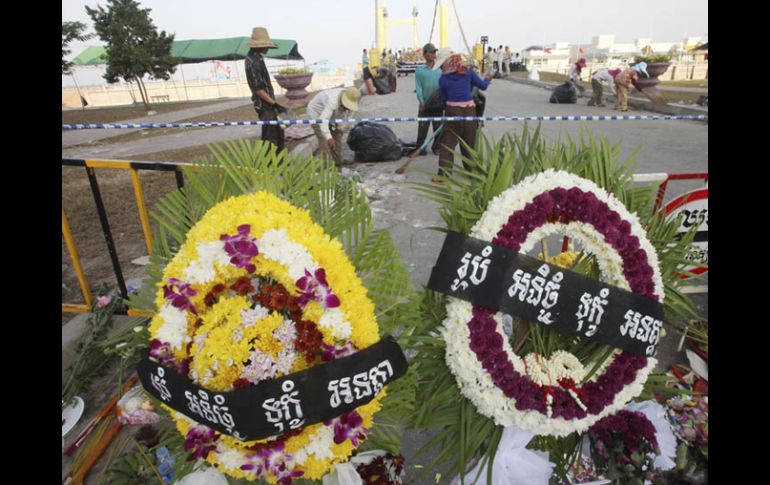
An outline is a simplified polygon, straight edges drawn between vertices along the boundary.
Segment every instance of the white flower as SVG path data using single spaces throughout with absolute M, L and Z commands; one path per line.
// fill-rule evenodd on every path
M 333 336 L 338 339 L 346 340 L 350 338 L 351 334 L 351 327 L 350 323 L 344 320 L 344 314 L 337 308 L 326 309 L 319 321 L 319 325 L 322 327 L 331 329 Z
M 196 247 L 198 254 L 198 259 L 192 261 L 183 271 L 185 281 L 196 284 L 201 284 L 206 283 L 212 280 L 216 277 L 216 268 L 214 263 L 219 263 L 222 267 L 230 263 L 230 257 L 224 249 L 224 242 L 220 241 L 213 241 L 209 242 L 201 242 Z
M 279 327 L 273 332 L 273 336 L 281 343 L 286 346 L 292 344 L 296 338 L 297 334 L 296 328 L 294 322 L 290 320 L 285 319 Z
M 616 394 L 612 403 L 597 414 L 571 420 L 551 417 L 550 404 L 545 415 L 533 410 L 519 411 L 497 386 L 469 346 L 470 334 L 467 324 L 472 319 L 472 304 L 449 297 L 447 307 L 447 316 L 439 330 L 446 343 L 446 359 L 449 369 L 455 376 L 462 394 L 474 403 L 479 413 L 491 417 L 497 425 L 508 426 L 514 423 L 526 430 L 543 435 L 565 436 L 575 431 L 584 431 L 598 420 L 622 408 L 627 402 L 640 393 L 647 377 L 658 361 L 648 357 L 646 366 L 637 372 L 635 380 Z M 490 202 L 486 211 L 473 227 L 470 236 L 490 241 L 508 221 L 511 214 L 521 210 L 539 194 L 560 187 L 568 190 L 573 187 L 592 193 L 631 225 L 631 234 L 639 239 L 640 246 L 646 253 L 654 274 L 655 294 L 662 301 L 664 295 L 657 255 L 637 217 L 629 212 L 622 204 L 592 182 L 565 172 L 549 170 L 526 178 L 519 184 L 501 193 Z M 554 234 L 565 234 L 583 245 L 585 251 L 595 256 L 604 281 L 629 290 L 629 285 L 624 275 L 622 258 L 592 225 L 580 222 L 546 224 L 532 231 L 520 248 L 520 253 L 528 253 L 541 239 Z M 561 378 L 570 378 L 576 383 L 582 381 L 591 363 L 584 367 L 573 355 L 562 351 L 554 353 L 547 362 L 530 354 L 523 359 L 513 353 L 502 326 L 502 314 L 498 312 L 494 317 L 497 323 L 497 331 L 503 338 L 503 348 L 516 372 L 528 375 L 535 382 L 542 385 L 555 385 Z M 597 380 L 620 352 L 619 350 L 602 364 L 591 380 Z M 578 405 L 585 410 L 585 406 L 578 401 Z
M 278 229 L 273 229 L 267 230 L 257 241 L 257 246 L 264 257 L 278 262 L 287 267 L 289 275 L 296 281 L 303 276 L 305 268 L 309 268 L 313 273 L 319 266 L 313 259 L 309 252 L 301 245 L 289 239 L 284 228 Z
M 217 449 L 218 453 L 216 456 L 219 462 L 223 467 L 234 470 L 240 470 L 241 465 L 247 464 L 248 462 L 242 454 L 234 448 L 226 446 L 222 446 Z M 224 450 L 219 451 L 221 447 Z
M 334 443 L 334 435 L 333 428 L 329 426 L 326 426 L 319 428 L 311 442 L 304 449 L 307 455 L 314 455 L 319 460 L 331 459 L 334 456 L 331 447 Z M 300 463 L 298 459 L 296 463 Z
M 253 308 L 244 310 L 241 312 L 242 326 L 247 327 L 255 324 L 255 323 L 268 317 L 270 313 L 268 309 L 258 304 Z
M 158 340 L 169 343 L 174 350 L 178 349 L 191 340 L 187 332 L 187 317 L 185 312 L 178 309 L 167 303 L 165 303 L 158 315 L 163 319 L 164 323 L 158 330 L 155 336 Z

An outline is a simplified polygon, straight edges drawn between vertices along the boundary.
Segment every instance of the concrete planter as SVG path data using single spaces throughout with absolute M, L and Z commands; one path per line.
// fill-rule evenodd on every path
M 276 75 L 274 80 L 287 91 L 285 95 L 288 99 L 287 104 L 291 108 L 305 106 L 307 103 L 308 92 L 304 89 L 312 82 L 313 73 L 300 73 L 298 74 Z
M 644 89 L 655 87 L 661 81 L 657 78 L 664 73 L 668 69 L 672 62 L 655 62 L 653 63 L 647 63 L 647 67 L 646 70 L 650 77 L 646 77 L 643 75 L 638 75 L 638 84 Z M 631 66 L 635 65 L 637 63 L 633 63 Z

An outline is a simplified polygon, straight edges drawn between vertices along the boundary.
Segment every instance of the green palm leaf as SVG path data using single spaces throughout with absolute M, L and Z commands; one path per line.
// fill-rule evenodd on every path
M 409 298 L 416 291 L 388 232 L 375 229 L 370 208 L 364 192 L 351 180 L 343 178 L 322 159 L 292 154 L 285 151 L 277 153 L 273 145 L 260 141 L 238 140 L 209 145 L 211 154 L 182 169 L 188 182 L 186 186 L 164 196 L 156 205 L 151 213 L 158 224 L 155 233 L 156 246 L 151 255 L 144 284 L 137 295 L 131 295 L 130 306 L 136 310 L 155 311 L 155 295 L 162 284 L 163 270 L 183 243 L 188 232 L 211 207 L 228 197 L 265 190 L 297 206 L 308 210 L 312 219 L 322 227 L 329 236 L 339 240 L 365 285 L 376 309 L 381 335 L 391 334 L 408 311 Z M 376 415 L 378 425 L 373 432 L 374 442 L 394 452 L 400 450 L 404 416 L 411 414 L 414 404 L 414 386 L 418 376 L 414 370 L 388 387 L 387 396 L 382 400 L 383 410 Z M 171 442 L 181 447 L 180 439 Z
M 593 181 L 614 196 L 639 218 L 658 254 L 666 293 L 664 307 L 667 325 L 698 314 L 695 307 L 681 289 L 687 282 L 676 277 L 689 263 L 684 257 L 694 236 L 694 230 L 677 240 L 677 221 L 666 221 L 662 214 L 652 212 L 659 184 L 636 185 L 633 181 L 640 146 L 622 161 L 620 146 L 583 129 L 576 140 L 568 135 L 551 143 L 542 139 L 539 124 L 534 130 L 524 127 L 523 131 L 494 141 L 479 135 L 475 150 L 470 150 L 468 158 L 455 153 L 470 169 L 455 168 L 442 188 L 426 183 L 412 183 L 412 188 L 428 199 L 440 204 L 439 213 L 446 226 L 439 231 L 451 230 L 468 233 L 495 196 L 528 176 L 547 169 L 564 170 Z M 444 297 L 426 290 L 421 297 L 416 297 L 413 305 L 420 313 L 413 330 L 403 341 L 417 353 L 412 362 L 420 376 L 416 400 L 418 404 L 409 426 L 416 428 L 430 427 L 439 430 L 435 438 L 424 445 L 420 452 L 435 451 L 437 455 L 432 465 L 447 464 L 454 473 L 465 470 L 472 459 L 478 459 L 489 463 L 494 456 L 501 431 L 490 419 L 478 414 L 460 392 L 445 362 L 443 341 L 434 332 L 444 319 Z M 592 374 L 612 355 L 612 347 L 559 334 L 549 329 L 530 324 L 520 354 L 536 352 L 546 355 L 558 349 L 566 349 L 579 357 Z M 574 434 L 567 437 L 534 440 L 532 446 L 554 452 L 551 461 L 557 464 L 556 474 L 563 477 L 578 455 L 580 436 Z M 571 270 L 596 278 L 600 277 L 594 256 L 586 255 Z

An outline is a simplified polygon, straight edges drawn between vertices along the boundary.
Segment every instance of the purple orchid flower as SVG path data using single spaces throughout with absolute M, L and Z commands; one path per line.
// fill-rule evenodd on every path
M 245 268 L 250 274 L 256 270 L 256 266 L 250 262 L 252 258 L 259 254 L 255 237 L 248 237 L 250 230 L 250 225 L 246 224 L 237 227 L 238 234 L 231 236 L 224 234 L 220 235 L 220 240 L 225 241 L 224 249 L 231 258 L 230 260 L 237 268 Z
M 170 343 L 161 341 L 157 339 L 152 339 L 150 347 L 150 356 L 152 357 L 162 364 L 172 364 L 175 362 L 172 351 Z
M 336 347 L 336 346 L 327 344 L 324 342 L 321 343 L 322 347 L 322 360 L 325 362 L 332 361 L 344 357 L 351 355 L 357 352 L 350 340 L 342 347 Z
M 189 372 L 190 364 L 192 359 L 193 358 L 189 357 L 185 359 L 184 359 L 176 366 L 177 370 L 180 374 L 184 376 L 188 376 Z
M 277 483 L 281 485 L 289 485 L 292 483 L 292 479 L 302 476 L 304 473 L 303 471 L 295 470 L 288 471 L 286 465 L 282 463 L 277 469 L 271 470 L 278 480 L 277 479 Z
M 173 306 L 181 310 L 188 310 L 197 315 L 197 313 L 189 298 L 198 294 L 195 290 L 190 287 L 190 284 L 184 283 L 175 278 L 169 278 L 168 283 L 170 284 L 163 286 L 164 298 L 172 303 Z
M 340 301 L 338 297 L 332 293 L 327 281 L 325 271 L 322 267 L 316 270 L 314 275 L 305 269 L 305 275 L 297 280 L 296 284 L 298 289 L 302 292 L 296 301 L 302 309 L 311 301 L 317 301 L 322 302 L 326 308 L 335 308 L 340 306 Z
M 350 412 L 343 414 L 334 420 L 334 440 L 335 444 L 340 444 L 349 438 L 353 446 L 358 446 L 360 441 L 365 439 L 366 435 L 371 432 L 363 426 L 363 418 L 355 411 Z M 324 424 L 329 425 L 333 421 L 324 421 Z
M 200 458 L 205 459 L 209 453 L 217 448 L 215 442 L 220 436 L 212 429 L 202 425 L 195 425 L 188 430 L 184 443 L 184 450 L 188 451 L 192 450 L 192 453 L 188 456 L 187 461 L 192 461 Z
M 251 462 L 240 466 L 240 470 L 253 471 L 258 475 L 262 474 L 264 470 L 264 464 L 261 458 L 256 454 L 245 453 L 245 457 Z

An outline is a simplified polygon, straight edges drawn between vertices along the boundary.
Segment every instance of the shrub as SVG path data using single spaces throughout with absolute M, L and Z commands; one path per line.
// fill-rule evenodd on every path
M 287 68 L 283 68 L 278 71 L 278 75 L 285 75 L 302 74 L 306 74 L 310 72 L 305 68 L 299 68 L 289 67 Z
M 638 63 L 639 62 L 651 63 L 660 62 L 668 62 L 672 59 L 670 54 L 652 54 L 650 55 L 643 55 L 634 57 L 634 61 Z

